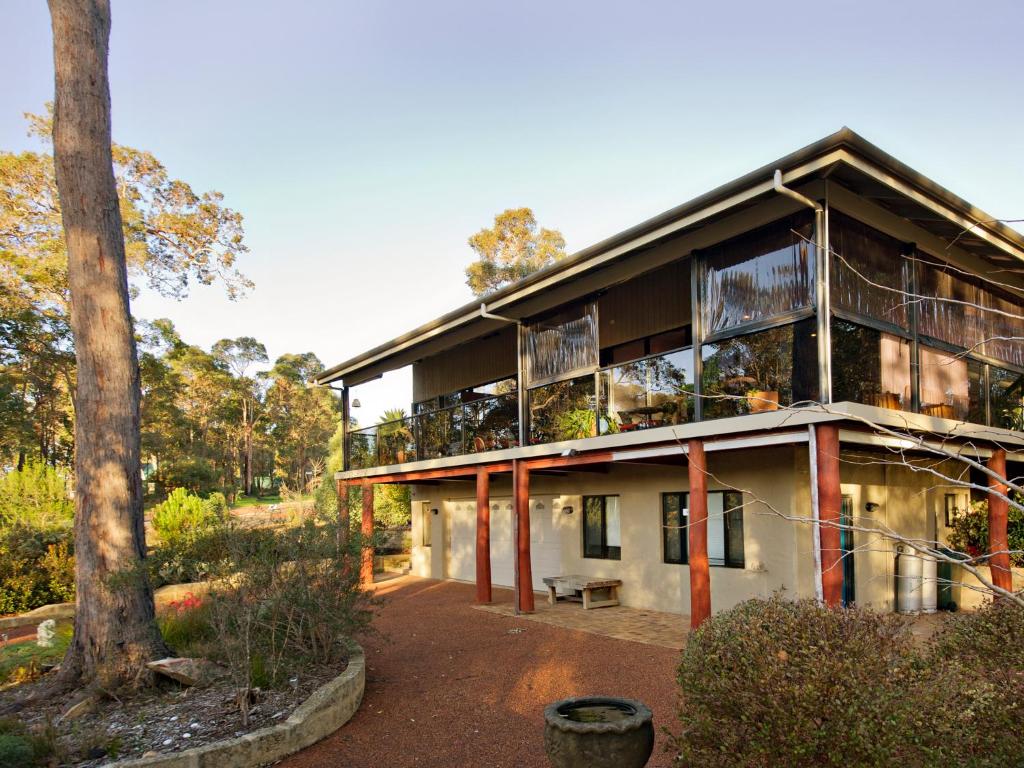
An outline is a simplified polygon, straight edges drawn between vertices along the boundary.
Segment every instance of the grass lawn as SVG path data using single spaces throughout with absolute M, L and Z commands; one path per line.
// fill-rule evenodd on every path
M 258 506 L 269 506 L 275 504 L 288 503 L 283 501 L 279 494 L 258 497 L 239 494 L 230 506 L 231 509 L 235 509 Z M 313 499 L 313 495 L 306 495 L 301 497 L 300 501 L 308 501 Z
M 17 643 L 0 649 L 0 687 L 16 682 L 35 677 L 40 666 L 47 663 L 55 664 L 61 661 L 70 642 L 73 627 L 70 622 L 58 624 L 54 640 L 54 645 L 49 648 L 42 648 L 37 645 L 34 638 L 25 642 Z

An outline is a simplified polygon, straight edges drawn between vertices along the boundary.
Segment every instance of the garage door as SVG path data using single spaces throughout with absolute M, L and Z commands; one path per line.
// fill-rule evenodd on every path
M 448 525 L 448 578 L 475 582 L 476 498 L 447 500 L 445 506 Z M 560 545 L 555 525 L 557 518 L 552 508 L 553 497 L 541 496 L 531 499 L 531 552 L 534 589 L 544 590 L 543 577 L 561 573 Z M 513 578 L 512 498 L 493 497 L 491 501 L 491 560 L 492 582 L 497 585 L 512 587 Z

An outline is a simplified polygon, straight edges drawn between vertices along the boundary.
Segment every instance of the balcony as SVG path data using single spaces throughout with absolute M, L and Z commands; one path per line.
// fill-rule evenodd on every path
M 514 447 L 518 445 L 518 396 L 514 393 L 481 397 L 461 404 L 427 411 L 403 419 L 349 432 L 348 439 L 349 469 L 363 469 Z

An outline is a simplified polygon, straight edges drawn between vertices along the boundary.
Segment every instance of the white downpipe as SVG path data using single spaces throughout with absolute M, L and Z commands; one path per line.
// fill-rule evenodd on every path
M 823 206 L 817 202 L 790 188 L 784 186 L 782 178 L 782 171 L 778 169 L 774 171 L 773 185 L 775 191 L 791 198 L 813 209 L 820 214 L 824 212 Z
M 490 313 L 487 309 L 486 303 L 480 303 L 480 317 L 487 319 L 491 319 L 510 323 L 519 324 L 520 320 L 492 313 Z
M 817 475 L 817 447 L 815 425 L 811 424 L 808 428 L 809 452 L 810 482 L 812 509 L 812 544 L 814 568 L 814 578 L 815 598 L 820 605 L 824 603 L 823 592 L 820 532 L 820 514 Z

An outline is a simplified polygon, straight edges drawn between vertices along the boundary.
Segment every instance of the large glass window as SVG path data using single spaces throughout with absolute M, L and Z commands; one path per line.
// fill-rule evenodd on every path
M 818 381 L 816 325 L 814 318 L 705 345 L 702 350 L 703 368 L 702 382 L 703 388 L 702 406 L 705 419 L 776 410 L 780 407 L 819 399 Z
M 815 265 L 813 239 L 813 220 L 808 214 L 791 217 L 720 244 L 702 254 L 701 309 L 704 334 L 709 336 L 731 329 L 775 318 L 803 308 L 810 308 L 814 303 Z
M 528 381 L 532 384 L 548 381 L 588 369 L 594 370 L 599 364 L 597 305 L 595 301 L 572 306 L 533 322 L 525 328 L 525 348 Z
M 693 400 L 694 382 L 692 374 L 692 350 L 685 349 L 661 356 L 646 358 L 600 371 L 600 434 L 606 434 L 690 422 L 693 418 Z
M 621 560 L 621 526 L 619 502 L 619 496 L 585 496 L 583 500 L 584 512 L 583 541 L 583 557 L 590 558 Z
M 994 366 L 989 366 L 989 381 L 991 425 L 1008 429 L 1024 431 L 1024 374 L 1019 373 Z
M 833 317 L 831 327 L 832 355 L 833 401 L 851 401 L 897 410 L 908 410 L 911 405 L 911 354 L 910 343 L 907 339 Z
M 937 262 L 918 261 L 917 280 L 917 293 L 920 299 L 916 304 L 919 335 L 981 353 L 985 332 L 983 315 L 980 309 L 980 294 L 978 286 L 966 280 L 962 276 Z
M 518 446 L 518 399 L 515 391 L 507 394 L 488 397 L 471 402 L 463 406 L 466 450 L 473 453 Z
M 982 303 L 984 307 L 985 329 L 984 351 L 987 356 L 1011 365 L 1024 367 L 1024 302 L 1014 302 L 997 294 L 993 291 L 981 289 Z
M 909 263 L 904 257 L 907 248 L 903 243 L 837 211 L 831 210 L 829 221 L 829 236 L 831 252 L 830 295 L 833 309 L 884 322 L 900 328 L 909 328 L 907 294 L 910 288 L 910 274 Z
M 597 435 L 595 375 L 589 374 L 578 378 L 557 382 L 529 390 L 530 443 L 536 444 L 578 439 Z
M 709 564 L 743 568 L 745 564 L 743 522 L 743 493 L 731 491 L 713 491 L 708 493 L 708 554 Z M 688 527 L 689 521 L 688 492 L 675 492 L 662 494 L 663 559 L 665 563 L 688 564 Z

